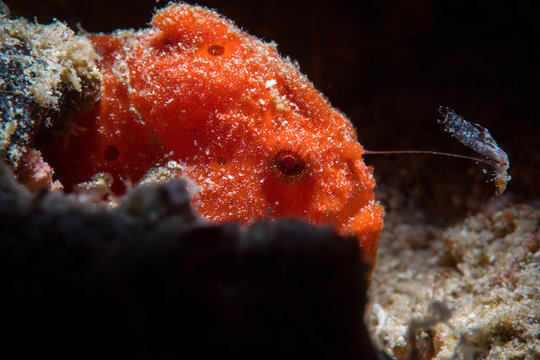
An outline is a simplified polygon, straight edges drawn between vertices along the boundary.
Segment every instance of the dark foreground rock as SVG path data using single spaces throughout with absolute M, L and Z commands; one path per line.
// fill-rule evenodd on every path
M 339 238 L 328 228 L 317 228 L 295 220 L 260 222 L 248 227 L 233 225 L 216 226 L 203 222 L 191 211 L 188 194 L 182 182 L 141 187 L 124 199 L 118 208 L 112 210 L 81 203 L 80 198 L 55 192 L 32 196 L 12 182 L 4 165 L 0 191 L 0 285 L 3 303 L 0 315 L 5 336 L 0 338 L 2 358 L 31 358 L 53 355 L 57 358 L 90 359 L 101 358 L 135 358 L 140 359 L 225 357 L 269 359 L 286 358 L 351 359 L 378 359 L 369 339 L 362 318 L 366 297 L 365 269 L 354 238 Z

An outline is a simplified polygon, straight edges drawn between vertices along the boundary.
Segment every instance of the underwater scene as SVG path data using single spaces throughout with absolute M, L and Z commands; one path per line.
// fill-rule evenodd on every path
M 537 108 L 540 67 L 536 53 L 539 25 L 533 0 L 508 3 L 422 0 L 413 2 L 275 1 L 264 3 L 229 1 L 168 2 L 159 0 L 78 2 L 9 0 L 0 3 L 0 282 L 5 305 L 1 313 L 7 335 L 0 340 L 2 358 L 31 359 L 45 354 L 62 358 L 246 358 L 385 359 L 406 360 L 540 359 L 540 149 L 540 121 Z

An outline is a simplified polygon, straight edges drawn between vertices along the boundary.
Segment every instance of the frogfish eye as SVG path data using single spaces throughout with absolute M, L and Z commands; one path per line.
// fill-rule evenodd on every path
M 214 45 L 209 46 L 209 48 L 207 50 L 209 54 L 214 56 L 218 56 L 222 55 L 225 51 L 225 49 L 223 46 L 217 45 L 214 44 Z
M 305 167 L 305 163 L 303 159 L 297 154 L 291 151 L 280 151 L 275 157 L 274 161 L 277 168 L 283 175 L 291 176 L 300 175 L 303 171 Z

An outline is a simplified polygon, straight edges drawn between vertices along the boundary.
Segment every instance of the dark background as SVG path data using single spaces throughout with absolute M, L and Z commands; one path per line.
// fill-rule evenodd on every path
M 467 120 L 484 125 L 510 157 L 512 180 L 506 193 L 498 198 L 494 198 L 494 188 L 480 166 L 464 160 L 425 156 L 366 156 L 366 162 L 374 166 L 378 184 L 378 196 L 388 209 L 411 211 L 429 221 L 453 221 L 489 206 L 497 208 L 516 202 L 539 203 L 538 180 L 540 173 L 540 131 L 538 110 L 540 71 L 538 57 L 540 13 L 534 1 L 510 1 L 504 2 L 459 0 L 455 1 L 345 1 L 300 1 L 244 2 L 228 1 L 200 1 L 196 4 L 212 8 L 233 20 L 246 31 L 267 41 L 275 41 L 281 53 L 297 60 L 302 70 L 326 96 L 355 123 L 360 143 L 370 150 L 425 149 L 470 154 L 469 150 L 448 135 L 436 121 L 438 105 L 448 105 Z M 155 8 L 167 5 L 166 1 L 100 0 L 80 2 L 64 0 L 54 1 L 6 0 L 14 15 L 35 18 L 42 24 L 57 18 L 75 28 L 77 24 L 89 32 L 110 32 L 116 29 L 146 27 Z

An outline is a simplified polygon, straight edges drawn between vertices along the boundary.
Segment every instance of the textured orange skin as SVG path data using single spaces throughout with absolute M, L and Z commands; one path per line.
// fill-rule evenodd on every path
M 356 133 L 351 123 L 324 98 L 300 72 L 298 68 L 278 55 L 275 46 L 263 43 L 241 31 L 227 20 L 208 10 L 187 5 L 171 5 L 156 13 L 151 23 L 152 28 L 133 33 L 91 36 L 97 50 L 102 56 L 103 83 L 101 100 L 94 109 L 77 120 L 77 125 L 85 129 L 43 147 L 45 157 L 54 167 L 55 173 L 66 188 L 89 179 L 97 172 L 108 172 L 115 177 L 114 191 L 121 194 L 125 189 L 125 181 L 135 183 L 151 168 L 173 159 L 184 165 L 184 175 L 190 176 L 201 188 L 192 203 L 206 219 L 220 223 L 232 221 L 247 224 L 261 218 L 298 217 L 314 224 L 332 224 L 340 234 L 355 234 L 370 264 L 374 264 L 378 240 L 383 224 L 383 209 L 374 199 L 374 178 L 362 160 L 363 148 L 356 140 Z M 304 160 L 304 169 L 300 174 L 291 176 L 281 172 L 274 159 L 280 151 L 292 152 Z M 117 160 L 107 160 L 104 154 L 107 146 L 115 146 L 119 151 Z

